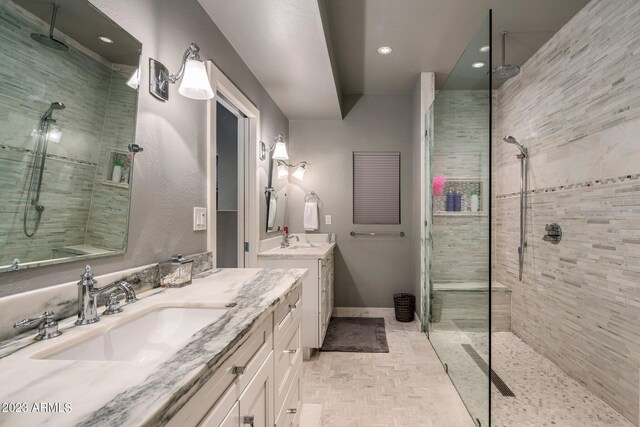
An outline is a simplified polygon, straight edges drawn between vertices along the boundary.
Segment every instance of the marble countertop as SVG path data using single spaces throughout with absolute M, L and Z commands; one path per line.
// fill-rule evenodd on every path
M 185 394 L 191 395 L 213 374 L 228 352 L 255 326 L 270 315 L 279 301 L 307 276 L 307 269 L 220 269 L 202 273 L 196 277 L 191 285 L 178 289 L 155 289 L 139 296 L 140 300 L 134 304 L 124 306 L 124 312 L 115 316 L 101 317 L 100 323 L 84 326 L 73 326 L 73 318 L 60 323 L 63 335 L 51 340 L 32 343 L 19 351 L 0 359 L 0 403 L 26 404 L 26 413 L 0 411 L 0 425 L 112 426 L 133 425 L 162 425 L 185 404 Z M 198 307 L 217 306 L 232 302 L 237 304 L 220 318 L 191 336 L 181 349 L 167 358 L 153 362 L 94 361 L 38 360 L 39 355 L 53 353 L 58 349 L 97 335 L 138 315 L 160 307 Z M 42 403 L 49 404 L 44 410 L 37 410 Z
M 258 259 L 321 259 L 326 257 L 333 249 L 337 245 L 334 243 L 314 243 L 310 247 L 308 243 L 292 241 L 289 248 L 282 248 L 279 246 L 258 253 Z

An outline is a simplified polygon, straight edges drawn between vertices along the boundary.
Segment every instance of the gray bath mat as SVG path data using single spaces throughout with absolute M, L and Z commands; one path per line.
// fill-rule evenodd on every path
M 388 353 L 389 351 L 385 329 L 384 318 L 352 317 L 331 317 L 329 325 L 321 351 L 332 352 L 351 352 L 374 353 Z

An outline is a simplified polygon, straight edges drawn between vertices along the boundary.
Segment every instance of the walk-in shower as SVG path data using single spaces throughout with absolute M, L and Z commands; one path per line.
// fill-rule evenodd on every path
M 56 122 L 52 117 L 54 110 L 63 110 L 66 106 L 61 102 L 53 102 L 40 119 L 37 131 L 35 148 L 34 148 L 32 165 L 30 169 L 30 173 L 28 191 L 25 201 L 23 220 L 23 228 L 24 234 L 28 237 L 33 237 L 36 233 L 39 227 L 45 206 L 40 203 L 40 197 L 48 144 L 52 136 L 52 125 Z M 29 230 L 28 217 L 33 208 L 36 217 L 31 231 Z
M 518 252 L 519 260 L 519 280 L 522 281 L 524 258 L 524 254 L 526 246 L 526 217 L 527 205 L 526 201 L 527 185 L 527 179 L 528 153 L 527 149 L 518 142 L 513 136 L 507 135 L 502 140 L 508 143 L 515 145 L 521 153 L 516 156 L 520 161 L 520 236 Z

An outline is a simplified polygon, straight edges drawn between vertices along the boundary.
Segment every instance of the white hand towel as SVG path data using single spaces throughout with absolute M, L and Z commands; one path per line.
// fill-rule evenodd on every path
M 277 200 L 272 196 L 271 195 L 269 203 L 268 224 L 268 228 L 272 229 L 274 226 L 276 217 L 277 207 Z
M 317 202 L 306 202 L 304 209 L 304 229 L 307 231 L 313 231 L 317 230 L 319 226 L 318 211 L 318 206 Z

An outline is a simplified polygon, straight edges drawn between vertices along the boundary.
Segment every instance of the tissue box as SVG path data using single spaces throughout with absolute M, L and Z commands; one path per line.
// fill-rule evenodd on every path
M 193 260 L 185 258 L 180 254 L 172 256 L 169 260 L 159 263 L 160 284 L 164 287 L 173 287 L 171 288 L 182 287 L 191 284 L 192 280 L 192 272 Z

